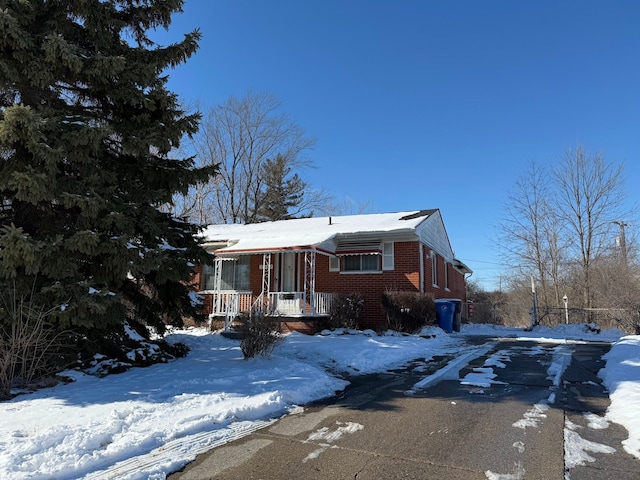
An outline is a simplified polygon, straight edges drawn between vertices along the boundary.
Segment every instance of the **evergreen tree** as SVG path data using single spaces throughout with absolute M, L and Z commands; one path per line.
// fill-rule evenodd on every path
M 261 202 L 257 209 L 259 221 L 273 221 L 294 218 L 296 213 L 290 210 L 296 208 L 303 200 L 306 183 L 296 174 L 290 176 L 291 172 L 291 168 L 287 163 L 285 158 L 278 154 L 274 160 L 270 159 L 266 160 L 262 170 L 263 179 L 265 187 L 261 198 Z
M 164 323 L 180 323 L 183 317 L 198 315 L 190 300 L 188 284 L 193 265 L 207 259 L 196 238 L 197 227 L 162 211 L 161 206 L 170 202 L 174 194 L 184 193 L 198 181 L 207 181 L 216 169 L 195 167 L 193 158 L 174 158 L 182 136 L 195 134 L 200 116 L 180 110 L 177 96 L 166 89 L 166 70 L 183 62 L 196 51 L 199 31 L 188 33 L 181 42 L 167 46 L 156 45 L 147 34 L 157 27 L 168 28 L 173 13 L 182 11 L 182 0 L 0 0 L 0 285 L 53 310 L 53 316 L 60 328 L 68 328 L 98 338 L 127 319 L 143 321 L 163 331 Z

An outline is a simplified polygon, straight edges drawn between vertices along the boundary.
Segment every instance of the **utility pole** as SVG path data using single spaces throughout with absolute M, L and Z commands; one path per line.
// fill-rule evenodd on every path
M 621 257 L 622 263 L 626 266 L 628 265 L 627 260 L 626 240 L 625 235 L 625 228 L 628 224 L 623 221 L 613 221 L 612 223 L 619 225 L 620 229 L 619 246 L 621 253 Z

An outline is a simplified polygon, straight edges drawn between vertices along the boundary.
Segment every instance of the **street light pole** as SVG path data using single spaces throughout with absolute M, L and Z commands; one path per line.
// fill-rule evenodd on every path
M 565 313 L 565 323 L 567 324 L 569 323 L 568 312 L 568 299 L 567 295 L 564 295 L 563 298 Z

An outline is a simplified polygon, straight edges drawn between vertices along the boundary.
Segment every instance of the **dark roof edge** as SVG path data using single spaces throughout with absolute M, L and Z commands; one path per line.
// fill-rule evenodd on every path
M 438 211 L 438 209 L 424 209 L 412 214 L 401 217 L 400 220 L 410 220 L 422 217 L 428 217 L 432 215 Z

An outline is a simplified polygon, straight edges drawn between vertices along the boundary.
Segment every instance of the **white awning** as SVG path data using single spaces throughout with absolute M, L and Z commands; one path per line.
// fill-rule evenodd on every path
M 339 242 L 335 252 L 336 256 L 355 255 L 379 255 L 382 251 L 382 245 L 380 241 L 369 241 L 365 242 L 361 241 L 342 241 Z

